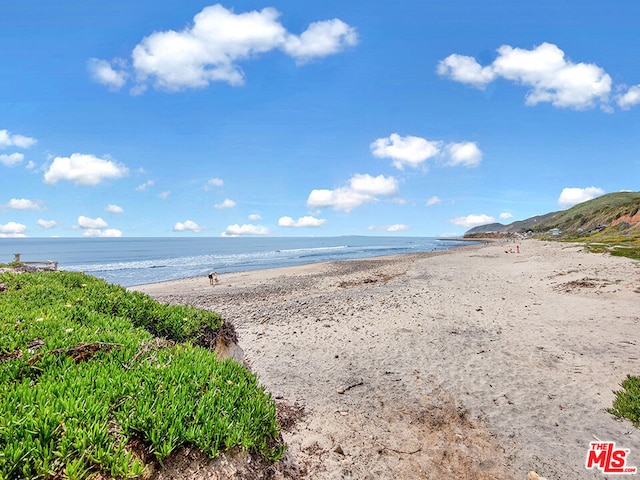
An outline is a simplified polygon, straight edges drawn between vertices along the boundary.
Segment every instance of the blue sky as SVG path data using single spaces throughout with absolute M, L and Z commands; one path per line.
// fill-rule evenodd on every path
M 121 1 L 67 0 L 5 0 L 0 17 L 0 236 L 208 236 L 459 235 L 475 225 L 497 221 L 506 223 L 565 208 L 604 193 L 640 189 L 640 70 L 639 1 L 434 1 L 420 0 L 231 1 L 220 4 L 190 0 Z

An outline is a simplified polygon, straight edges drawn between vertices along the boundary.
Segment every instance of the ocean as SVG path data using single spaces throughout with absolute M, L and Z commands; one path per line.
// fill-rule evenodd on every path
M 60 270 L 80 271 L 126 287 L 136 285 L 205 275 L 212 271 L 223 273 L 272 268 L 322 262 L 448 249 L 470 242 L 424 237 L 341 236 L 337 237 L 251 237 L 225 238 L 221 237 L 187 238 L 0 238 L 0 263 L 12 262 L 15 253 L 20 253 L 22 261 L 58 261 Z

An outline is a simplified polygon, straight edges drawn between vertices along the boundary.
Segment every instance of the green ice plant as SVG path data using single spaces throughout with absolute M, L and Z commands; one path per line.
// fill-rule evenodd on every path
M 71 272 L 42 272 L 25 274 L 0 274 L 3 289 L 0 293 L 0 479 L 29 478 L 49 478 L 59 474 L 74 479 L 88 478 L 100 471 L 115 478 L 140 476 L 145 468 L 143 461 L 133 452 L 131 445 L 136 439 L 161 462 L 182 445 L 195 446 L 211 456 L 236 446 L 258 452 L 273 461 L 282 455 L 284 448 L 280 441 L 274 403 L 250 372 L 232 360 L 218 360 L 216 354 L 193 344 L 203 329 L 215 330 L 223 325 L 219 315 L 189 307 L 162 305 L 144 294 L 130 292 L 90 276 Z M 154 335 L 160 335 L 174 342 L 157 342 Z
M 616 397 L 613 403 L 613 407 L 608 410 L 608 412 L 618 417 L 624 417 L 629 419 L 635 426 L 640 428 L 640 377 L 629 375 L 621 384 L 622 390 L 614 391 Z

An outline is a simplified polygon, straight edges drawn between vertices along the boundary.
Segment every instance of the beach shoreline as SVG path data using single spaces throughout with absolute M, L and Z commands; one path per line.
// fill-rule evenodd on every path
M 300 478 L 525 478 L 532 469 L 549 479 L 603 478 L 598 471 L 587 471 L 584 466 L 589 443 L 597 438 L 630 449 L 629 465 L 640 465 L 640 435 L 635 427 L 608 414 L 615 390 L 628 373 L 640 374 L 634 349 L 640 343 L 638 303 L 640 299 L 640 267 L 632 260 L 585 252 L 580 244 L 523 240 L 516 254 L 514 242 L 494 241 L 445 250 L 231 273 L 219 276 L 220 283 L 211 287 L 206 276 L 132 287 L 164 302 L 187 304 L 216 311 L 236 326 L 248 365 L 280 404 L 305 412 L 283 435 L 289 446 L 288 461 L 296 466 Z

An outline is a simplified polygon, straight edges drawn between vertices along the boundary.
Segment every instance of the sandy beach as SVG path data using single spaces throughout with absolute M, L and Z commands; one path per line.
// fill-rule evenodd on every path
M 629 422 L 616 419 L 606 411 L 626 374 L 640 375 L 640 264 L 629 259 L 586 253 L 582 245 L 529 240 L 519 243 L 519 254 L 514 243 L 494 242 L 439 252 L 330 263 L 219 275 L 219 283 L 211 287 L 206 277 L 133 287 L 163 302 L 187 304 L 219 312 L 236 326 L 247 364 L 289 416 L 282 435 L 289 446 L 285 467 L 274 473 L 276 478 L 342 479 L 526 479 L 532 469 L 548 480 L 606 478 L 599 470 L 584 469 L 590 441 L 616 441 L 616 447 L 630 449 L 627 465 L 640 466 L 640 431 Z

